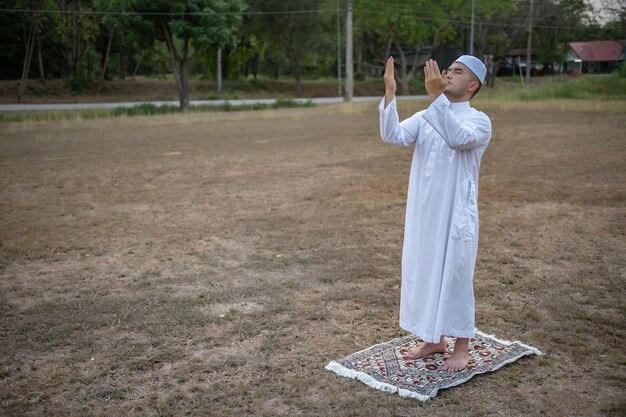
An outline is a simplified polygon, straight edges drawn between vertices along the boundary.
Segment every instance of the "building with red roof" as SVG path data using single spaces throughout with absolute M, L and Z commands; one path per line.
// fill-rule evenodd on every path
M 616 69 L 625 58 L 624 45 L 623 41 L 608 40 L 606 41 L 593 41 L 571 42 L 568 44 L 570 48 L 566 60 L 568 70 L 583 73 L 609 73 Z

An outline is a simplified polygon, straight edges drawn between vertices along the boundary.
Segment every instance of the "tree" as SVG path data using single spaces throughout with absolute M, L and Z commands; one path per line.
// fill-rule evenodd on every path
M 11 19 L 11 24 L 6 28 L 3 24 L 1 29 L 8 30 L 7 37 L 3 37 L 9 41 L 2 47 L 4 53 L 5 48 L 9 54 L 16 53 L 17 57 L 23 58 L 15 60 L 22 63 L 20 82 L 18 86 L 17 101 L 20 102 L 24 93 L 28 80 L 33 54 L 36 46 L 38 51 L 37 56 L 41 82 L 45 83 L 45 78 L 40 39 L 45 23 L 47 20 L 46 15 L 39 12 L 44 6 L 43 0 L 19 0 L 8 4 L 19 9 L 27 9 L 37 10 L 34 12 L 20 13 L 17 19 Z M 23 44 L 23 56 L 19 47 L 15 49 L 15 40 L 19 44 Z M 12 30 L 22 36 L 11 39 Z
M 252 20 L 252 26 L 261 43 L 266 45 L 264 58 L 266 63 L 270 63 L 277 78 L 281 69 L 281 65 L 286 56 L 289 62 L 296 84 L 296 96 L 302 96 L 301 82 L 303 70 L 303 63 L 312 58 L 320 49 L 324 49 L 325 40 L 324 31 L 325 22 L 317 11 L 323 1 L 319 0 L 285 0 L 281 2 L 264 2 L 254 5 L 252 11 L 273 13 L 256 15 Z
M 18 89 L 17 101 L 20 102 L 25 89 L 28 78 L 28 74 L 30 70 L 30 66 L 36 38 L 40 28 L 40 18 L 39 14 L 34 14 L 28 17 L 30 17 L 29 27 L 26 38 L 24 60 L 21 78 Z
M 479 57 L 483 53 L 493 54 L 495 58 L 495 65 L 496 69 L 511 49 L 525 47 L 528 34 L 529 0 L 505 0 L 495 7 L 492 1 L 477 8 L 476 44 Z M 562 47 L 565 41 L 575 39 L 569 39 L 583 25 L 584 16 L 588 6 L 583 0 L 544 0 L 534 2 L 533 19 L 533 49 L 542 49 L 538 57 L 549 73 L 553 71 L 553 62 L 561 61 L 565 56 Z M 493 85 L 495 81 L 495 74 L 487 79 L 487 85 Z
M 240 0 L 128 0 L 128 10 L 138 14 L 127 20 L 143 38 L 146 46 L 150 47 L 154 53 L 159 53 L 154 46 L 155 41 L 163 42 L 167 48 L 170 65 L 179 95 L 181 111 L 186 112 L 189 107 L 189 65 L 196 52 L 226 45 L 233 41 L 234 34 L 239 27 L 244 6 Z
M 527 33 L 527 25 L 525 22 L 528 17 L 522 15 L 518 2 L 510 0 L 504 0 L 499 3 L 497 7 L 493 8 L 483 2 L 477 4 L 476 9 L 475 41 L 476 55 L 481 56 L 486 53 L 488 53 L 494 56 L 492 71 L 488 71 L 485 84 L 490 87 L 495 86 L 496 73 L 506 54 L 514 45 L 521 43 Z
M 116 30 L 120 23 L 120 20 L 114 15 L 110 15 L 104 14 L 101 20 L 100 34 L 100 38 L 102 38 L 102 32 L 106 29 L 106 48 L 101 60 L 102 63 L 98 85 L 98 92 L 101 88 L 106 76 L 113 41 Z M 94 9 L 101 12 L 116 12 L 122 10 L 123 5 L 120 0 L 94 0 Z
M 382 6 L 379 0 L 356 0 L 354 5 L 355 13 L 366 35 L 371 52 L 377 56 L 379 63 L 385 63 L 388 56 L 392 54 L 392 48 L 398 64 L 396 68 L 396 76 L 401 94 L 409 94 L 409 82 L 430 56 L 427 54 L 419 54 L 420 50 L 428 47 L 431 51 L 442 43 L 456 39 L 457 33 L 451 21 L 467 2 L 462 0 L 417 0 L 409 2 L 397 0 L 391 1 Z M 382 48 L 381 41 L 385 43 Z
M 55 21 L 55 27 L 59 33 L 60 41 L 60 47 L 66 60 L 67 75 L 70 75 L 70 80 L 74 89 L 79 89 L 86 81 L 87 77 L 83 71 L 85 66 L 82 60 L 84 53 L 93 47 L 93 43 L 98 32 L 98 25 L 94 15 L 87 13 L 91 8 L 91 2 L 78 0 L 59 0 L 55 2 L 48 1 L 50 9 L 58 12 L 51 15 Z

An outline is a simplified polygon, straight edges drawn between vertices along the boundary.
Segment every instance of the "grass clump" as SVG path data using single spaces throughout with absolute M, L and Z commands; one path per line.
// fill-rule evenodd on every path
M 47 122 L 59 120 L 85 120 L 97 118 L 109 117 L 111 114 L 111 110 L 107 109 L 84 109 L 86 110 L 72 111 L 63 110 L 55 111 L 18 112 L 14 113 L 0 113 L 0 123 L 40 122 Z
M 200 105 L 191 105 L 188 112 L 224 112 L 250 110 L 258 110 L 284 108 L 311 107 L 315 105 L 309 100 L 304 102 L 300 102 L 292 100 L 279 99 L 271 103 L 258 103 L 238 105 L 233 105 L 227 101 L 223 104 L 215 105 L 206 104 Z M 118 107 L 113 110 L 111 116 L 134 116 L 155 115 L 177 113 L 181 110 L 177 106 L 165 105 L 158 106 L 150 103 L 145 103 L 140 105 L 131 107 Z
M 616 74 L 606 76 L 602 75 L 596 76 L 585 76 L 562 82 L 556 81 L 537 86 L 537 88 L 530 88 L 519 93 L 520 100 L 538 100 L 548 98 L 585 99 L 599 98 L 602 99 L 626 99 L 626 78 L 622 77 Z
M 113 109 L 89 109 L 74 111 L 32 112 L 27 112 L 12 114 L 0 113 L 0 123 L 33 122 L 45 122 L 59 120 L 78 120 L 109 117 L 132 116 L 147 116 L 180 113 L 179 106 L 165 105 L 158 106 L 150 103 L 144 103 L 139 105 L 131 107 L 117 107 Z M 224 112 L 254 110 L 260 110 L 284 108 L 314 107 L 314 104 L 311 100 L 303 101 L 299 101 L 288 99 L 278 99 L 271 103 L 258 103 L 238 105 L 234 105 L 226 101 L 225 103 L 217 105 L 203 104 L 205 105 L 190 105 L 189 112 L 197 113 L 206 112 Z
M 515 77 L 498 79 L 496 89 L 486 89 L 480 93 L 482 98 L 528 101 L 534 101 L 550 99 L 603 99 L 621 100 L 626 99 L 626 78 L 619 73 L 607 75 L 586 75 L 575 78 L 565 77 L 536 78 L 532 80 L 530 86 L 524 87 L 515 82 Z

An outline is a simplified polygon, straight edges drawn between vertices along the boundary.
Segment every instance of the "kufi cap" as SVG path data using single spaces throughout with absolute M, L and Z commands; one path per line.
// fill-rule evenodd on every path
M 482 85 L 486 75 L 487 69 L 484 63 L 479 59 L 473 56 L 469 55 L 462 55 L 454 61 L 459 62 L 463 64 L 469 68 L 476 76 L 479 80 Z

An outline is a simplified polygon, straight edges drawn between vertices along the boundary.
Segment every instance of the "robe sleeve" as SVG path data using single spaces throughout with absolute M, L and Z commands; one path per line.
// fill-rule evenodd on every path
M 488 142 L 491 137 L 491 123 L 489 118 L 483 113 L 477 112 L 468 119 L 461 123 L 454 115 L 450 109 L 450 102 L 443 93 L 437 99 L 433 101 L 423 115 L 423 117 L 439 134 L 451 149 L 458 150 L 466 150 L 478 147 Z
M 394 98 L 385 109 L 385 98 L 383 98 L 379 105 L 380 121 L 380 136 L 385 143 L 394 144 L 402 146 L 409 146 L 416 142 L 420 125 L 419 118 L 422 113 L 418 113 L 400 123 L 396 106 L 396 99 Z

